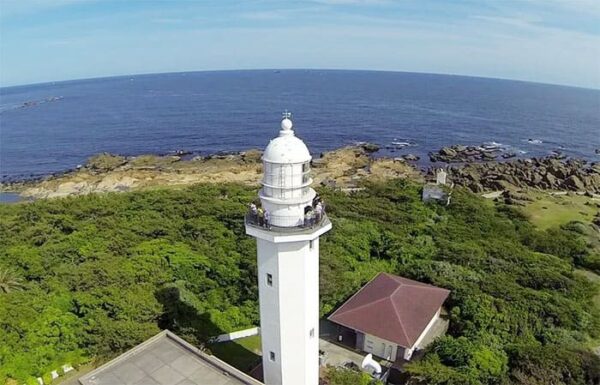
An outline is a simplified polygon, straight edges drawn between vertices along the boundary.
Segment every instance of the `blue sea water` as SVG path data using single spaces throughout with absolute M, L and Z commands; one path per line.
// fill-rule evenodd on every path
M 1 192 L 0 190 L 0 204 L 5 204 L 16 203 L 24 200 L 25 199 L 18 194 L 19 193 L 9 192 Z
M 457 144 L 476 145 L 493 140 L 524 156 L 546 155 L 560 148 L 566 155 L 600 161 L 594 150 L 600 146 L 600 90 L 595 90 L 485 78 L 393 72 L 311 70 L 263 70 L 178 73 L 96 79 L 4 88 L 0 88 L 0 179 L 8 180 L 38 176 L 73 168 L 95 153 L 106 151 L 119 154 L 166 153 L 181 149 L 203 154 L 263 147 L 278 131 L 281 112 L 287 109 L 293 112 L 296 131 L 307 143 L 314 154 L 358 141 L 374 142 L 385 146 L 393 142 L 409 142 L 414 145 L 398 150 L 386 150 L 381 153 L 394 156 L 409 153 L 420 155 L 426 162 L 426 154 L 445 145 Z

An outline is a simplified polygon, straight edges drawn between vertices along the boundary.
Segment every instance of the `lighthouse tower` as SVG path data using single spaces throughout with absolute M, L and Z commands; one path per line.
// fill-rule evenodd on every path
M 316 193 L 311 187 L 310 166 L 311 156 L 304 142 L 295 136 L 290 114 L 286 112 L 281 123 L 279 136 L 271 140 L 262 155 L 264 176 L 259 194 L 261 205 L 258 215 L 254 209 L 246 216 L 246 233 L 257 239 L 258 279 L 264 384 L 269 385 L 317 385 L 319 372 L 319 236 L 331 229 L 331 223 L 315 200 Z M 260 214 L 261 208 L 265 214 Z

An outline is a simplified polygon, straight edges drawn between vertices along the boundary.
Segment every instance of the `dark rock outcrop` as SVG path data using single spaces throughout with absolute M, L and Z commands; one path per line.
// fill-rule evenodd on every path
M 596 163 L 589 164 L 585 161 L 576 159 L 560 160 L 553 157 L 542 158 L 520 159 L 507 162 L 496 162 L 472 163 L 450 167 L 448 171 L 450 180 L 456 184 L 470 188 L 473 192 L 480 192 L 488 190 L 509 190 L 514 191 L 526 188 L 575 191 L 595 193 L 600 193 L 600 164 Z
M 376 144 L 370 143 L 364 143 L 360 146 L 368 153 L 373 153 L 379 151 L 380 147 Z
M 417 155 L 411 154 L 405 154 L 407 155 L 402 155 L 401 158 L 410 162 L 415 162 L 419 160 L 420 159 Z
M 500 148 L 496 146 L 472 146 L 455 145 L 441 148 L 438 152 L 433 152 L 429 153 L 430 160 L 433 162 L 458 163 L 465 163 L 483 161 L 492 161 L 499 157 L 502 153 Z M 517 154 L 507 153 L 502 156 L 508 158 L 515 156 Z

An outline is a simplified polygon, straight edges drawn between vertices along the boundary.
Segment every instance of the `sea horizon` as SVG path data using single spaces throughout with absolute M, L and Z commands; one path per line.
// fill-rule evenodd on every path
M 470 76 L 371 70 L 292 69 L 265 69 L 261 70 L 222 70 L 129 75 L 2 87 L 0 106 L 0 181 L 35 178 L 72 169 L 96 153 L 107 152 L 133 156 L 147 153 L 164 154 L 182 150 L 201 155 L 258 148 L 277 130 L 281 112 L 287 109 L 293 113 L 298 135 L 307 141 L 317 157 L 320 152 L 359 142 L 374 142 L 382 147 L 381 156 L 418 155 L 427 166 L 427 154 L 444 146 L 456 144 L 475 145 L 492 142 L 522 157 L 549 155 L 558 151 L 566 155 L 593 161 L 599 159 L 595 151 L 600 146 L 600 90 L 572 86 Z M 397 149 L 393 143 L 409 143 Z
M 205 73 L 225 72 L 278 71 L 327 71 L 352 72 L 394 73 L 447 76 L 504 81 L 519 82 L 541 85 L 571 88 L 600 92 L 600 87 L 596 88 L 569 84 L 554 83 L 514 78 L 504 78 L 488 76 L 453 73 L 433 72 L 428 72 L 380 69 L 328 68 L 307 68 L 299 67 L 279 68 L 276 67 L 272 68 L 222 69 L 213 69 L 182 71 L 150 72 L 131 73 L 127 74 L 103 75 L 88 77 L 65 79 L 19 84 L 4 86 L 0 85 L 0 91 L 7 89 L 34 86 L 55 85 L 59 83 L 65 83 L 85 81 L 107 80 L 117 78 L 123 78 L 162 75 L 184 74 Z

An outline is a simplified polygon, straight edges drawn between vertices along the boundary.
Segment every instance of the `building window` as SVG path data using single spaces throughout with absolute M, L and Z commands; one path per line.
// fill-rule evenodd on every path
M 274 363 L 275 359 L 275 354 L 272 350 L 269 354 L 270 361 L 273 361 Z
M 315 330 L 314 328 L 311 328 L 309 334 L 310 338 L 314 338 Z
M 309 249 L 312 250 L 314 246 L 314 242 L 315 241 L 311 240 L 309 242 Z
M 273 286 L 273 279 L 272 274 L 268 273 L 267 272 L 266 278 L 266 282 L 268 286 Z

